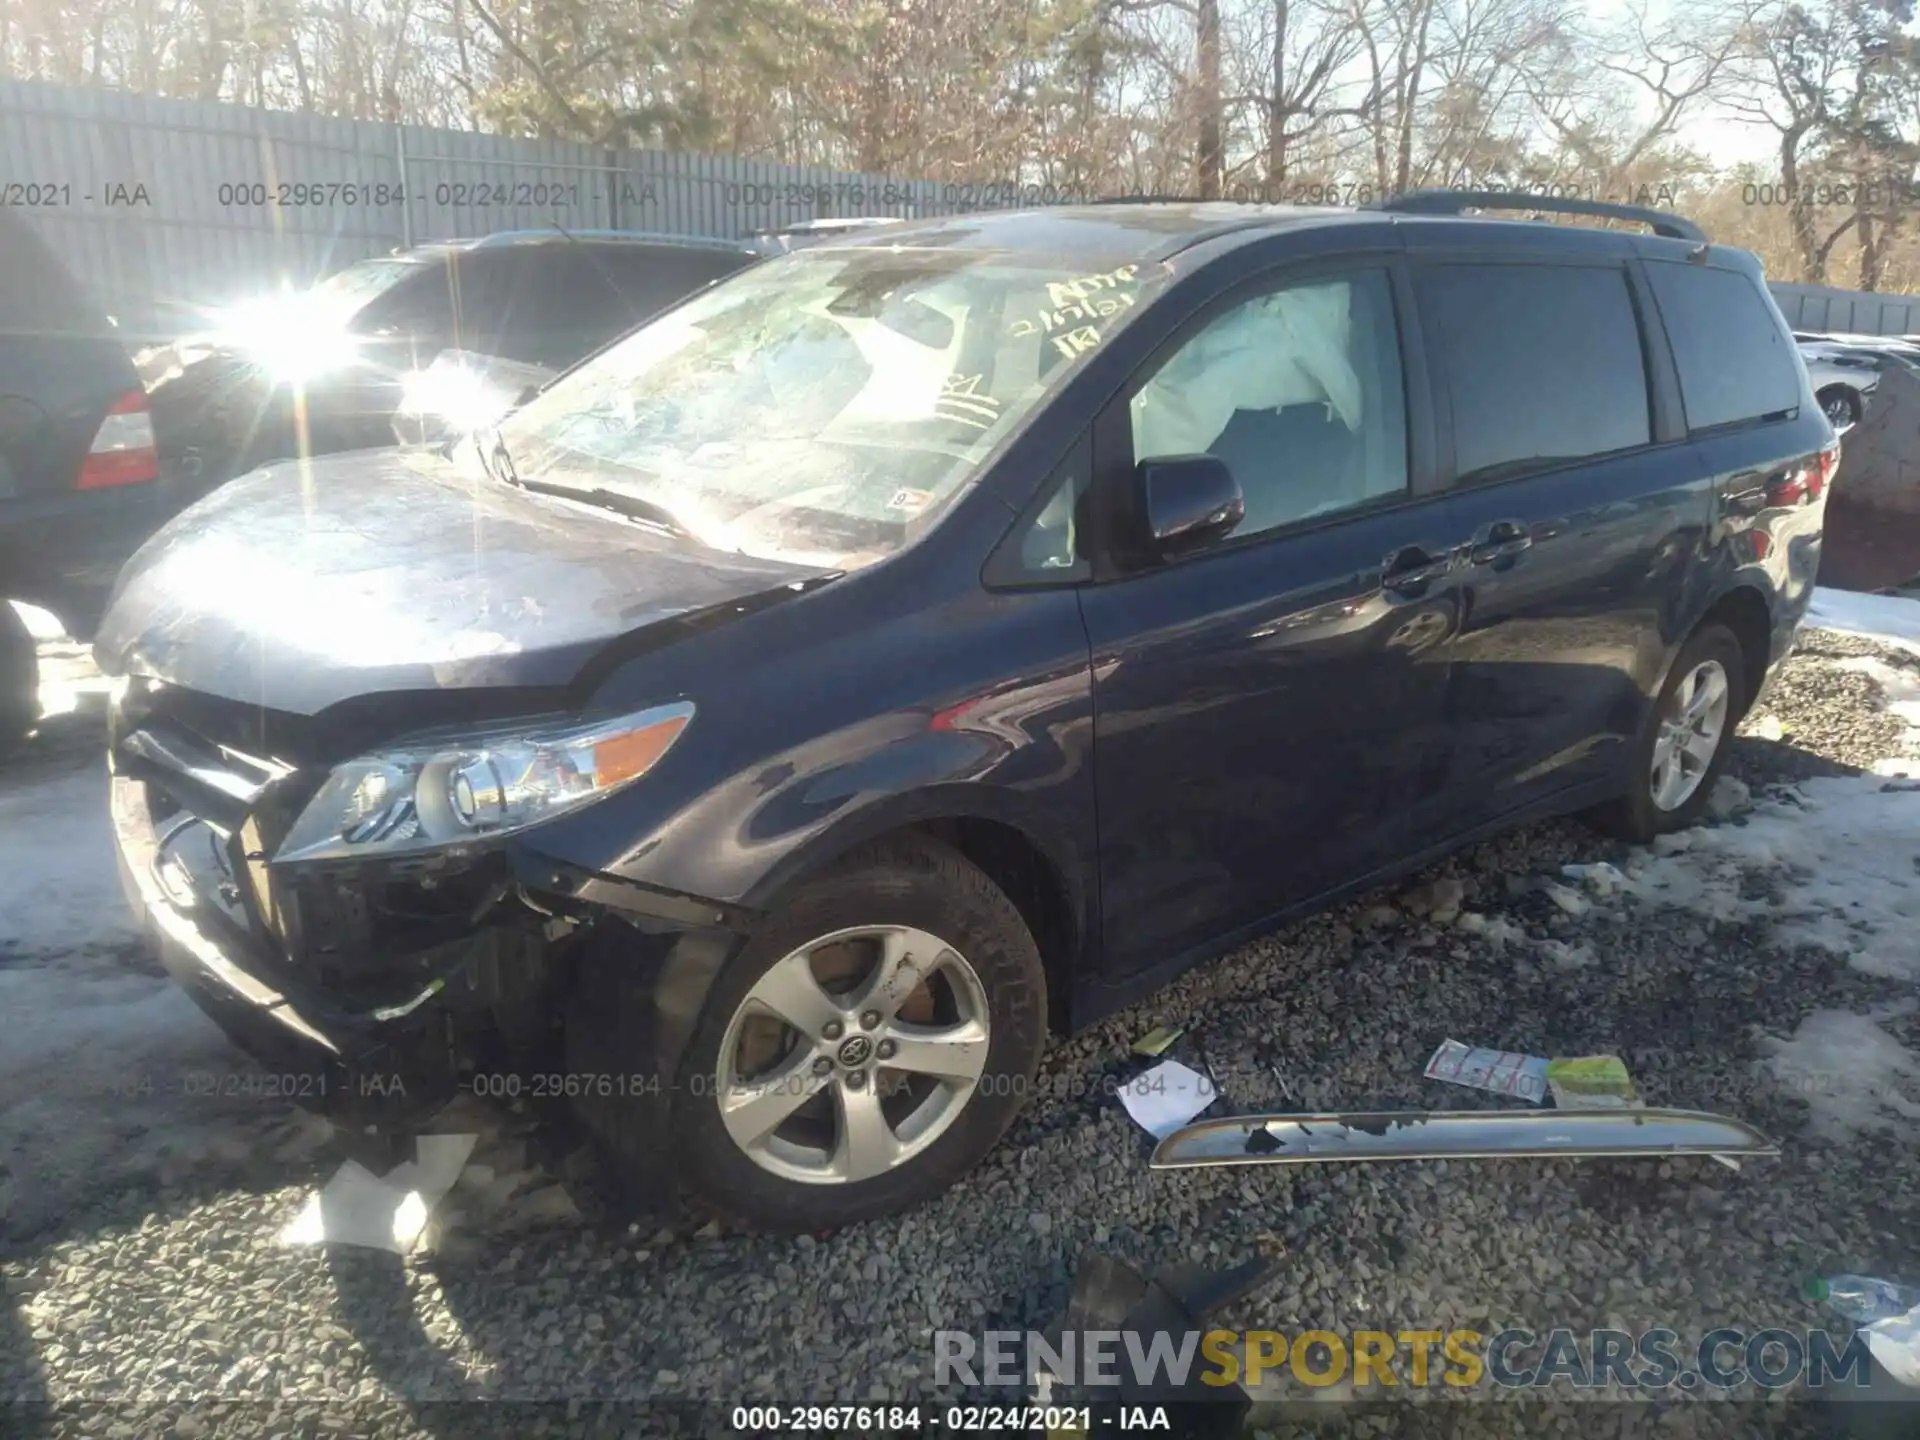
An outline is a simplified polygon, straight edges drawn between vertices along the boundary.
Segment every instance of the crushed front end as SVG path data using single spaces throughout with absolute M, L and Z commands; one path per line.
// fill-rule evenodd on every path
M 398 1158 L 413 1135 L 463 1089 L 487 1098 L 569 1099 L 569 1085 L 533 1084 L 579 1067 L 583 1040 L 622 1068 L 620 1104 L 596 1112 L 628 1133 L 661 1133 L 674 1045 L 657 1046 L 660 1028 L 646 1016 L 566 1045 L 563 1029 L 579 975 L 614 965 L 628 981 L 667 972 L 678 948 L 714 949 L 699 905 L 666 897 L 635 902 L 617 882 L 555 865 L 509 837 L 429 853 L 365 859 L 273 862 L 294 823 L 333 770 L 337 749 L 317 743 L 309 720 L 135 679 L 120 686 L 111 712 L 109 754 L 112 823 L 124 889 L 168 972 L 219 1025 L 276 1079 L 272 1089 L 333 1120 L 354 1152 L 372 1161 Z M 671 1207 L 671 1173 L 663 1173 L 658 1195 L 629 1197 L 648 1209 Z

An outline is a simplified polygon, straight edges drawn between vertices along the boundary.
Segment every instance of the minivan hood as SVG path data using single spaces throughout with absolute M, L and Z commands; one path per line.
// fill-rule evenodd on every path
M 423 449 L 365 451 L 270 466 L 229 483 L 173 519 L 127 563 L 94 646 L 105 673 L 149 677 L 199 692 L 306 716 L 353 697 L 384 691 L 566 685 L 606 643 L 687 613 L 790 591 L 828 571 L 712 551 L 572 501 L 522 491 Z

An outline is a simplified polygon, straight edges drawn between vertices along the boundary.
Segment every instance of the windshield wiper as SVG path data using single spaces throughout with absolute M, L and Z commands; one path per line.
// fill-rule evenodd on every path
M 529 491 L 588 503 L 665 531 L 676 538 L 692 540 L 697 538 L 671 511 L 660 505 L 627 492 L 606 487 L 570 485 L 524 478 L 518 474 L 499 428 L 491 426 L 484 434 L 476 433 L 473 438 L 483 466 L 492 479 Z
M 529 491 L 592 504 L 619 514 L 625 517 L 666 531 L 676 538 L 694 540 L 693 534 L 665 507 L 626 492 L 605 487 L 586 487 L 541 481 L 517 479 L 512 482 Z
M 470 436 L 483 468 L 490 478 L 503 483 L 517 485 L 521 483 L 499 427 L 490 425 L 483 430 L 473 431 Z M 457 434 L 452 437 L 450 449 L 457 446 L 461 437 Z

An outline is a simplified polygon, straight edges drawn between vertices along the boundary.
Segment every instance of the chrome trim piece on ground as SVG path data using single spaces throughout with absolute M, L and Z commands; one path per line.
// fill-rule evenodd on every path
M 1742 1121 L 1709 1113 L 1678 1110 L 1618 1108 L 1592 1111 L 1495 1111 L 1248 1115 L 1196 1122 L 1164 1138 L 1149 1160 L 1152 1169 L 1176 1169 L 1218 1165 L 1296 1163 L 1328 1161 L 1699 1155 L 1777 1156 L 1778 1146 Z

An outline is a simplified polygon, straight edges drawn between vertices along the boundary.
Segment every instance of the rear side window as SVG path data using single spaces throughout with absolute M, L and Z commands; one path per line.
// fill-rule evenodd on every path
M 1450 391 L 1457 475 L 1462 483 L 1490 480 L 1650 444 L 1651 424 L 1645 363 L 1634 306 L 1624 270 L 1598 266 L 1491 264 L 1435 266 L 1420 272 L 1419 297 L 1423 314 L 1437 335 L 1439 377 Z
M 638 323 L 719 278 L 744 267 L 754 258 L 746 254 L 695 248 L 670 248 L 610 247 L 589 257 L 622 294 L 628 324 Z
M 412 337 L 448 338 L 453 333 L 453 289 L 455 281 L 452 259 L 446 258 L 408 266 L 408 272 L 362 308 L 352 322 L 355 329 L 367 333 L 389 330 Z
M 1680 385 L 1689 427 L 1695 430 L 1793 413 L 1801 401 L 1800 369 L 1789 338 L 1775 318 L 1756 281 L 1742 272 L 1677 262 L 1653 261 L 1646 266 L 1678 367 Z

